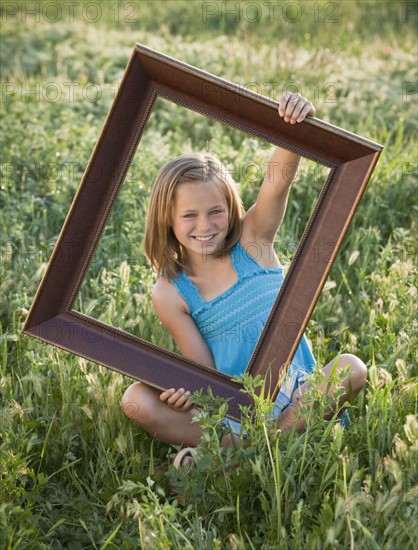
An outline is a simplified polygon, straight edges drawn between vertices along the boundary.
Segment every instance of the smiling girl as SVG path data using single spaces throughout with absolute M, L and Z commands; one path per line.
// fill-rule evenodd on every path
M 289 193 L 300 159 L 297 154 L 275 147 L 268 163 L 266 175 L 255 204 L 245 213 L 235 184 L 222 163 L 210 153 L 199 153 L 181 156 L 170 161 L 161 170 L 153 187 L 145 237 L 145 253 L 159 276 L 152 293 L 152 301 L 159 319 L 172 336 L 184 356 L 205 366 L 234 376 L 244 373 L 258 339 L 249 336 L 255 326 L 262 330 L 284 278 L 284 273 L 273 247 L 274 240 L 285 214 Z M 191 422 L 199 412 L 189 401 L 190 392 L 185 388 L 171 388 L 162 392 L 137 381 L 126 390 L 122 402 L 125 413 L 152 435 L 170 444 L 196 446 L 202 436 L 199 422 Z M 316 364 L 306 339 L 303 335 L 275 403 L 278 428 L 304 430 L 305 420 L 300 414 L 304 394 L 311 385 L 305 380 Z M 340 407 L 350 396 L 356 396 L 365 384 L 367 371 L 363 362 L 352 354 L 343 354 L 322 368 L 323 380 L 319 389 L 325 393 L 330 375 L 337 360 L 337 372 L 347 372 L 343 383 L 344 393 L 334 407 Z M 278 114 L 292 125 L 316 114 L 312 104 L 298 94 L 287 93 L 280 100 Z M 222 442 L 224 446 L 238 443 L 238 437 L 225 436 Z M 239 434 L 239 424 L 231 421 L 232 430 Z

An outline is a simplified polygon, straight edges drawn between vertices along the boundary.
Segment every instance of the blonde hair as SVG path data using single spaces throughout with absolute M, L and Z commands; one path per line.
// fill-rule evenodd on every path
M 223 249 L 215 252 L 214 256 L 218 257 L 230 251 L 240 238 L 243 212 L 243 206 L 234 181 L 223 164 L 214 155 L 204 152 L 191 154 L 186 154 L 171 160 L 163 166 L 158 175 L 152 189 L 144 239 L 144 248 L 146 256 L 157 273 L 169 278 L 174 278 L 179 271 L 186 269 L 184 251 L 174 234 L 171 227 L 171 217 L 177 188 L 180 184 L 190 182 L 204 182 L 216 186 L 224 195 L 227 203 L 229 218 L 229 226 Z

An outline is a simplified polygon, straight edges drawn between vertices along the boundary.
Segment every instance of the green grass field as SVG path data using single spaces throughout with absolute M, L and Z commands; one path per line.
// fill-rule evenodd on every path
M 418 446 L 417 393 L 417 133 L 416 4 L 395 1 L 207 2 L 172 0 L 151 2 L 2 2 L 1 72 L 2 84 L 1 118 L 0 399 L 0 547 L 7 549 L 155 549 L 410 549 L 417 548 Z M 123 416 L 119 401 L 130 380 L 114 372 L 22 335 L 21 328 L 136 41 L 278 100 L 285 89 L 296 89 L 315 103 L 318 117 L 384 145 L 384 151 L 354 218 L 307 329 L 318 364 L 325 364 L 339 352 L 356 353 L 369 365 L 368 384 L 350 410 L 353 425 L 345 431 L 337 419 L 322 421 L 325 404 L 314 391 L 307 432 L 270 436 L 265 419 L 270 404 L 260 399 L 252 416 L 248 411 L 243 421 L 249 432 L 246 447 L 226 453 L 219 444 L 226 404 L 201 398 L 204 433 L 193 472 L 177 472 L 171 466 L 174 449 L 155 440 Z M 149 189 L 156 172 L 165 160 L 188 150 L 210 150 L 234 169 L 246 207 L 254 202 L 262 177 L 262 169 L 248 169 L 249 163 L 262 168 L 271 146 L 162 101 L 155 109 L 78 298 L 76 309 L 174 350 L 175 346 L 156 320 L 148 295 L 154 279 L 144 260 L 141 243 Z M 275 245 L 284 263 L 290 260 L 326 175 L 323 170 L 305 160 Z M 253 393 L 254 381 L 246 380 L 247 390 Z

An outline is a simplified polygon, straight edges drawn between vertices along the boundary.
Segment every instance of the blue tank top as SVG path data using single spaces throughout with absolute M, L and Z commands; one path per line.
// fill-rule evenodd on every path
M 179 273 L 177 277 L 171 280 L 189 307 L 190 314 L 212 353 L 217 369 L 231 376 L 243 374 L 246 369 L 284 279 L 284 268 L 264 268 L 237 242 L 231 251 L 232 265 L 237 274 L 237 280 L 230 288 L 212 300 L 207 301 L 202 298 L 198 289 L 184 272 Z M 305 336 L 303 336 L 295 354 L 284 383 L 276 401 L 286 405 L 295 386 L 299 382 L 314 368 L 315 361 Z

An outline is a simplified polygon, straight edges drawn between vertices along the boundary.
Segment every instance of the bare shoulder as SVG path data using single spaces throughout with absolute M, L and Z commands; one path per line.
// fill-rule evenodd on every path
M 152 301 L 157 315 L 163 325 L 171 335 L 179 348 L 181 353 L 186 357 L 210 368 L 215 368 L 214 359 L 207 345 L 204 341 L 195 323 L 190 315 L 190 311 L 188 306 L 175 287 L 169 280 L 161 277 L 154 286 L 152 292 Z
M 189 309 L 186 302 L 184 300 L 180 295 L 175 286 L 165 277 L 160 277 L 155 284 L 152 290 L 152 302 L 157 313 L 161 318 L 161 314 L 165 311 L 171 314 L 175 312 L 182 313 L 189 313 Z

